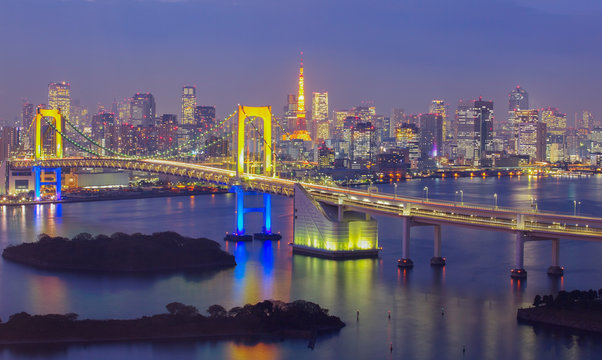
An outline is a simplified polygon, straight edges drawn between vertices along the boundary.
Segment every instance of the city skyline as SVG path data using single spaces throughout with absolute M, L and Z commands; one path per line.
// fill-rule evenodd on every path
M 71 83 L 71 100 L 79 100 L 94 113 L 97 102 L 107 106 L 114 101 L 138 92 L 151 92 L 157 100 L 157 114 L 180 114 L 182 86 L 196 84 L 198 104 L 216 106 L 219 117 L 225 115 L 238 103 L 273 106 L 279 110 L 286 102 L 286 95 L 296 91 L 298 52 L 304 51 L 306 94 L 316 91 L 329 91 L 330 109 L 350 108 L 364 100 L 374 100 L 378 113 L 388 115 L 393 108 L 405 108 L 407 113 L 425 113 L 432 99 L 443 99 L 452 105 L 459 99 L 475 99 L 480 96 L 504 104 L 510 90 L 519 84 L 530 92 L 532 108 L 555 107 L 567 114 L 571 124 L 574 112 L 591 111 L 595 116 L 601 113 L 596 85 L 601 79 L 595 70 L 601 51 L 592 45 L 601 29 L 594 20 L 601 16 L 602 7 L 591 1 L 569 7 L 568 2 L 557 1 L 544 7 L 543 2 L 531 1 L 526 7 L 511 1 L 497 1 L 487 5 L 465 0 L 439 10 L 437 1 L 367 6 L 361 11 L 354 8 L 359 2 L 325 4 L 320 16 L 311 16 L 312 1 L 301 2 L 298 9 L 310 25 L 323 25 L 324 37 L 310 26 L 298 30 L 283 20 L 286 9 L 270 0 L 236 5 L 208 1 L 158 2 L 71 1 L 48 4 L 32 1 L 38 5 L 32 9 L 19 3 L 2 4 L 2 37 L 12 36 L 0 65 L 3 70 L 0 85 L 0 118 L 9 124 L 21 113 L 21 98 L 34 103 L 45 102 L 48 83 L 65 80 Z M 201 24 L 208 15 L 228 13 L 233 24 L 245 16 L 258 22 L 243 37 L 240 26 L 206 35 L 217 20 Z M 62 24 L 49 27 L 46 35 L 63 39 L 61 50 L 35 40 L 48 20 L 67 8 L 71 14 Z M 374 26 L 363 25 L 344 31 L 337 31 L 327 17 L 336 13 L 347 14 L 350 20 L 363 19 Z M 477 22 L 468 29 L 458 24 L 477 11 L 496 11 L 497 16 L 487 24 Z M 473 57 L 455 51 L 459 37 L 479 42 L 481 52 Z M 150 27 L 143 14 L 159 16 L 165 12 L 165 25 Z M 107 20 L 105 25 L 94 15 L 105 10 L 120 14 Z M 271 34 L 276 29 L 288 30 L 294 41 L 280 42 L 284 35 Z M 25 22 L 34 26 L 21 34 L 10 33 L 9 28 L 26 28 Z M 547 27 L 555 22 L 570 25 L 558 30 Z M 142 57 L 138 51 L 145 45 L 153 50 Z M 198 10 L 202 19 L 187 23 Z M 252 40 L 264 43 L 264 48 L 251 46 Z M 189 46 L 174 52 L 185 40 Z M 506 116 L 500 111 L 496 111 L 496 120 Z M 127 22 L 124 13 L 132 16 L 132 23 Z M 397 14 L 399 30 L 392 22 Z M 191 41 L 200 36 L 204 42 Z M 197 56 L 205 49 L 205 56 Z M 366 52 L 364 46 L 374 50 Z

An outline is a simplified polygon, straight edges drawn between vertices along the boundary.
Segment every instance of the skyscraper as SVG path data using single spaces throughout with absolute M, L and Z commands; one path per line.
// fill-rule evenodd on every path
M 397 132 L 396 130 L 401 127 L 401 126 L 405 121 L 406 119 L 406 115 L 404 109 L 400 108 L 394 108 L 391 115 L 389 127 L 389 138 L 393 138 L 396 137 Z
M 450 134 L 451 127 L 448 121 L 448 104 L 446 104 L 444 100 L 440 100 L 434 99 L 431 103 L 429 107 L 429 113 L 432 113 L 441 115 L 443 120 L 442 127 L 442 132 L 443 142 L 447 139 Z
M 467 102 L 459 101 L 456 111 L 457 135 L 456 133 L 457 155 L 467 160 L 471 160 L 476 162 L 482 158 L 486 151 L 492 151 L 493 133 L 493 101 L 484 101 L 480 97 L 479 100 L 475 100 Z
M 516 148 L 519 155 L 528 155 L 531 161 L 541 161 L 545 160 L 546 154 L 546 124 L 539 121 L 539 110 L 516 110 L 514 116 L 517 129 L 517 144 Z
M 195 119 L 194 114 L 197 101 L 196 98 L 196 86 L 185 86 L 182 88 L 181 107 L 181 124 L 185 125 L 189 125 L 194 124 Z
M 153 95 L 149 93 L 136 93 L 131 100 L 130 117 L 132 125 L 137 126 L 142 126 L 146 127 L 154 125 L 155 121 L 156 107 L 155 101 Z
M 514 132 L 514 138 L 518 137 L 517 136 L 517 128 L 516 121 L 514 117 L 515 113 L 514 110 L 525 110 L 529 109 L 529 102 L 528 93 L 524 89 L 517 85 L 509 94 L 509 100 L 508 113 L 507 120 L 505 124 L 500 124 L 503 129 L 508 133 Z M 515 143 L 510 145 L 516 146 Z
M 328 120 L 328 114 L 329 110 L 328 105 L 328 92 L 313 92 L 312 105 L 312 117 L 314 121 Z
M 28 131 L 36 114 L 34 104 L 28 102 L 24 102 L 22 108 L 22 126 L 25 131 Z
M 216 121 L 216 111 L 215 106 L 196 106 L 194 112 L 194 123 L 197 128 L 203 131 L 211 128 L 215 125 Z
M 70 120 L 71 110 L 70 83 L 63 81 L 64 82 L 50 83 L 48 86 L 48 105 L 53 109 L 60 109 L 62 116 Z
M 542 109 L 540 114 L 541 116 L 541 121 L 546 124 L 546 130 L 548 134 L 553 135 L 563 135 L 566 133 L 567 125 L 567 114 L 559 112 L 557 108 L 548 107 L 547 109 Z
M 528 93 L 524 89 L 518 86 L 509 93 L 509 111 L 520 110 L 524 110 L 529 109 L 529 102 Z
M 442 146 L 442 125 L 443 119 L 441 115 L 435 114 L 422 114 L 420 117 L 420 144 L 421 157 L 424 158 L 436 157 L 440 155 L 440 151 Z
M 328 92 L 313 92 L 312 101 L 312 136 L 315 140 L 320 142 L 325 140 L 329 137 L 329 133 L 330 123 L 328 117 L 329 110 L 328 109 Z

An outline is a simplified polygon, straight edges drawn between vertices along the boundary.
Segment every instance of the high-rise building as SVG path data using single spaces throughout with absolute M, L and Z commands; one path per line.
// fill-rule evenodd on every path
M 581 115 L 583 115 L 579 118 L 576 113 L 576 118 L 575 122 L 576 128 L 581 129 L 585 129 L 590 130 L 593 126 L 593 117 L 592 113 L 586 110 L 584 110 Z
M 477 140 L 479 153 L 479 157 L 482 159 L 487 151 L 493 151 L 493 101 L 484 101 L 480 96 L 479 100 L 475 101 L 473 110 L 476 121 L 474 122 L 478 124 L 478 133 Z
M 115 114 L 117 124 L 131 124 L 131 110 L 132 98 L 125 98 L 117 101 L 117 108 Z
M 509 106 L 508 111 L 520 110 L 525 110 L 529 109 L 529 100 L 528 93 L 524 89 L 518 86 L 509 93 Z
M 181 107 L 181 125 L 191 125 L 195 123 L 195 108 L 197 103 L 196 94 L 196 86 L 185 86 L 182 88 Z
M 334 168 L 335 157 L 335 153 L 334 149 L 328 147 L 324 144 L 322 144 L 318 149 L 318 164 L 319 168 L 323 169 L 326 168 Z
M 328 119 L 329 108 L 328 107 L 328 92 L 312 92 L 312 118 L 315 122 Z
M 437 114 L 442 116 L 443 121 L 442 126 L 442 135 L 444 142 L 451 134 L 451 125 L 449 124 L 448 109 L 448 104 L 443 100 L 434 99 L 431 103 L 429 107 L 429 113 Z
M 6 126 L 3 126 L 0 133 L 0 162 L 8 159 L 18 150 L 19 146 L 19 128 Z
M 156 106 L 154 98 L 152 94 L 148 93 L 136 93 L 131 100 L 130 115 L 130 120 L 132 125 L 137 126 L 141 126 L 148 127 L 154 125 L 155 121 L 156 111 Z
M 567 114 L 559 112 L 557 108 L 548 107 L 547 109 L 543 109 L 540 111 L 541 121 L 546 124 L 546 130 L 548 135 L 563 135 L 566 133 L 567 125 Z
M 89 125 L 88 118 L 89 116 L 88 109 L 81 104 L 77 100 L 72 103 L 71 109 L 71 118 L 68 119 L 77 126 L 81 126 L 81 127 Z
M 400 108 L 394 108 L 392 111 L 390 119 L 389 135 L 390 139 L 396 136 L 396 130 L 401 127 L 402 123 L 406 123 L 406 115 L 404 109 Z
M 396 143 L 400 148 L 408 148 L 409 160 L 416 160 L 420 158 L 420 149 L 419 145 L 420 139 L 420 132 L 416 124 L 410 124 L 404 123 L 397 129 L 396 138 Z
M 546 157 L 546 124 L 539 121 L 539 111 L 531 109 L 532 110 L 516 110 L 514 115 L 517 128 L 517 155 L 528 155 L 531 161 L 544 161 Z
M 48 86 L 48 105 L 53 109 L 60 109 L 62 116 L 70 120 L 71 110 L 70 83 L 63 81 L 64 82 L 50 83 Z
M 420 142 L 419 144 L 422 158 L 439 157 L 443 142 L 442 137 L 442 125 L 443 119 L 441 115 L 435 114 L 422 114 L 420 117 Z
M 375 127 L 369 122 L 366 123 L 360 122 L 351 127 L 351 147 L 350 151 L 351 155 L 351 159 L 354 164 L 367 165 L 373 162 L 378 149 L 376 141 L 376 134 Z
M 509 93 L 509 98 L 508 115 L 506 125 L 506 129 L 510 130 L 514 132 L 514 139 L 517 136 L 516 131 L 517 127 L 515 117 L 514 119 L 515 110 L 529 110 L 529 99 L 528 94 L 525 89 L 518 86 Z M 517 144 L 513 144 L 514 146 Z
M 329 137 L 330 122 L 328 118 L 329 111 L 328 106 L 328 92 L 312 92 L 312 117 L 311 136 L 316 142 L 318 144 L 322 142 Z
M 295 130 L 297 119 L 297 96 L 294 94 L 287 94 L 287 104 L 284 108 L 284 112 L 283 119 L 285 123 L 284 126 L 286 126 L 286 131 L 289 133 L 293 133 Z
M 215 106 L 196 106 L 194 113 L 194 123 L 196 128 L 201 129 L 201 131 L 207 130 L 212 128 L 216 123 L 216 110 Z
M 36 116 L 36 112 L 34 104 L 27 102 L 25 102 L 22 107 L 22 111 L 21 115 L 22 119 L 22 126 L 25 131 L 28 131 L 32 123 L 35 116 Z

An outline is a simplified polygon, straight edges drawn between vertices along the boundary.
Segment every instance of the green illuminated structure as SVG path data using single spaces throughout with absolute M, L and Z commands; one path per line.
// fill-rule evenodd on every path
M 378 257 L 378 230 L 377 221 L 371 218 L 369 214 L 346 209 L 342 206 L 335 206 L 321 203 L 312 198 L 301 185 L 296 184 L 294 199 L 294 233 L 293 252 L 332 258 L 353 258 Z

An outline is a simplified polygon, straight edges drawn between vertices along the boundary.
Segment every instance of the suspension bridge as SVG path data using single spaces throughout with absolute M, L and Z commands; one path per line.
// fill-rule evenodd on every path
M 252 237 L 245 234 L 243 214 L 254 211 L 262 212 L 264 219 L 263 231 L 255 236 L 264 239 L 274 239 L 271 227 L 271 195 L 294 197 L 294 229 L 293 252 L 332 258 L 378 257 L 378 227 L 373 215 L 401 218 L 402 237 L 400 241 L 402 256 L 398 261 L 399 268 L 410 268 L 414 265 L 410 257 L 411 227 L 431 225 L 434 229 L 432 266 L 445 266 L 446 260 L 441 253 L 442 234 L 441 226 L 457 226 L 488 231 L 499 231 L 513 234 L 515 243 L 514 266 L 510 271 L 513 278 L 524 278 L 528 274 L 524 268 L 524 242 L 549 240 L 552 244 L 551 259 L 548 275 L 561 276 L 564 270 L 559 263 L 560 239 L 583 241 L 602 241 L 602 218 L 579 216 L 525 209 L 517 209 L 424 199 L 343 188 L 337 186 L 295 181 L 276 177 L 276 160 L 273 143 L 271 107 L 240 107 L 206 132 L 215 132 L 230 120 L 234 122 L 233 140 L 234 169 L 174 160 L 183 155 L 181 150 L 198 139 L 193 139 L 172 149 L 149 156 L 133 156 L 108 148 L 91 138 L 66 119 L 66 123 L 74 130 L 73 136 L 63 130 L 60 112 L 38 112 L 34 124 L 36 131 L 35 153 L 33 159 L 15 159 L 10 162 L 11 169 L 33 169 L 36 174 L 36 196 L 39 196 L 39 186 L 54 185 L 60 193 L 60 173 L 62 168 L 95 168 L 132 170 L 171 175 L 228 186 L 237 194 L 235 233 L 229 235 L 228 240 L 248 240 Z M 249 163 L 258 159 L 251 159 L 246 144 L 250 129 L 253 137 L 261 139 L 261 167 L 263 174 L 248 173 Z M 41 127 L 43 121 L 56 133 L 54 153 L 45 154 Z M 244 208 L 244 195 L 249 192 L 264 193 L 264 206 L 259 208 Z M 88 156 L 63 157 L 63 139 Z M 40 180 L 41 171 L 55 171 L 57 182 L 45 183 Z M 88 143 L 81 143 L 74 138 L 75 133 Z M 112 156 L 102 156 L 95 148 L 103 150 Z M 259 118 L 263 126 L 255 126 Z

